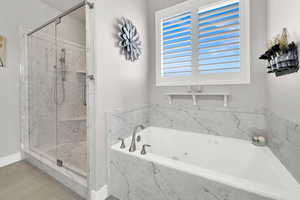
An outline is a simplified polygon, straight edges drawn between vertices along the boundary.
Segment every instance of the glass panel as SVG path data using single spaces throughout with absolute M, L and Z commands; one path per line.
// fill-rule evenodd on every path
M 56 163 L 56 115 L 55 92 L 56 85 L 55 66 L 55 56 L 56 56 L 54 35 L 55 31 L 55 25 L 54 23 L 31 35 L 28 39 L 28 47 L 29 93 L 29 124 L 30 134 L 29 139 L 30 145 L 30 149 L 36 153 Z
M 86 76 L 85 31 L 85 8 L 83 7 L 68 15 L 62 18 L 60 22 L 56 27 L 57 39 L 57 67 L 56 74 L 57 80 L 56 84 L 57 96 L 57 158 L 63 161 L 63 167 L 64 167 L 82 176 L 86 176 L 87 168 L 87 150 L 86 146 L 87 136 L 86 113 L 87 108 L 86 95 Z

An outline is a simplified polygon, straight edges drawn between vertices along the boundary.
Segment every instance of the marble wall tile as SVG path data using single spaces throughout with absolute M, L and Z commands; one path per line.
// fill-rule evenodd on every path
M 168 105 L 150 105 L 128 111 L 123 112 L 107 113 L 107 126 L 109 142 L 108 144 L 113 144 L 120 137 L 125 138 L 131 135 L 134 127 L 139 124 L 143 124 L 147 126 L 154 126 L 166 128 L 170 128 L 195 132 L 236 138 L 248 140 L 254 135 L 266 135 L 266 123 L 263 109 L 257 110 L 241 108 L 205 108 L 198 106 Z
M 54 59 L 54 55 L 52 51 L 54 47 L 54 45 L 48 42 L 36 38 L 32 38 L 29 40 L 28 53 L 28 82 L 29 86 L 28 91 L 29 126 L 30 132 L 30 145 L 36 147 L 41 145 L 41 144 L 49 146 L 55 146 L 55 131 L 56 127 L 55 118 L 55 106 L 53 100 L 53 95 L 55 83 L 55 77 L 54 64 L 50 63 L 49 61 Z
M 145 126 L 149 126 L 149 106 L 147 105 L 142 107 L 122 112 L 106 113 L 107 122 L 108 144 L 113 144 L 117 142 L 120 137 L 125 139 L 131 135 L 132 135 L 135 126 L 141 124 Z
M 125 200 L 197 200 L 241 200 L 270 200 L 270 199 L 232 187 L 196 176 L 170 168 L 165 167 L 156 163 L 147 161 L 115 151 L 111 151 L 111 159 L 109 164 L 111 169 L 110 174 L 110 181 L 109 188 L 110 194 L 120 199 Z
M 86 128 L 87 130 L 86 124 L 86 120 L 68 120 L 64 121 L 60 121 L 59 124 L 57 137 L 58 139 L 58 144 L 73 143 L 83 142 L 87 140 L 87 133 Z
M 58 145 L 68 143 L 86 141 L 87 130 L 86 119 L 86 108 L 84 96 L 85 73 L 76 73 L 86 71 L 85 59 L 85 49 L 78 46 L 71 45 L 67 43 L 58 43 L 58 56 L 61 55 L 60 49 L 66 49 L 66 66 L 65 81 L 62 81 L 62 73 L 59 72 L 62 68 L 61 62 L 55 63 L 55 55 L 56 50 L 54 41 L 42 37 L 31 37 L 29 41 L 28 51 L 29 57 L 28 61 L 29 67 L 27 72 L 23 76 L 29 85 L 29 93 L 23 95 L 28 95 L 28 107 L 29 113 L 28 117 L 30 133 L 30 143 L 31 147 L 40 148 L 54 148 Z M 54 66 L 57 65 L 57 72 Z M 22 102 L 26 99 L 23 97 Z
M 244 109 L 236 108 L 205 108 L 198 106 L 169 105 L 153 105 L 149 107 L 149 122 L 151 126 L 163 127 L 196 132 L 236 138 L 248 140 L 254 135 L 264 135 L 266 131 L 266 124 L 263 110 Z
M 22 52 L 22 63 L 20 69 L 20 109 L 21 143 L 22 157 L 25 158 L 34 165 L 55 178 L 59 181 L 79 194 L 83 197 L 87 196 L 88 190 L 86 176 L 89 172 L 87 157 L 87 129 L 93 129 L 93 120 L 89 120 L 89 123 L 87 127 L 86 110 L 93 111 L 94 104 L 84 105 L 83 91 L 86 81 L 86 47 L 67 42 L 58 43 L 58 49 L 66 48 L 66 81 L 64 82 L 65 92 L 65 102 L 61 105 L 55 105 L 55 88 L 57 87 L 58 98 L 62 98 L 62 90 L 61 73 L 56 73 L 55 67 L 56 63 L 55 55 L 56 49 L 53 38 L 44 37 L 44 33 L 40 35 L 37 33 L 34 37 L 29 37 L 26 46 L 28 55 L 25 55 L 25 40 Z M 57 167 L 56 162 L 56 158 L 61 158 L 64 162 L 64 168 Z M 94 90 L 88 88 L 87 90 L 89 100 L 94 97 Z M 94 87 L 94 84 L 88 84 L 87 87 Z M 62 66 L 58 63 L 58 71 Z M 93 145 L 88 145 L 89 148 Z M 56 135 L 58 140 L 56 142 Z
M 43 38 L 43 36 L 39 37 L 36 36 L 28 38 L 28 60 L 25 66 L 25 56 L 22 60 L 20 83 L 20 112 L 21 120 L 22 146 L 22 152 L 24 157 L 28 157 L 28 160 L 33 160 L 33 155 L 25 152 L 35 152 L 42 156 L 35 156 L 36 162 L 31 162 L 39 167 L 41 162 L 45 166 L 40 168 L 45 171 L 50 171 L 51 176 L 56 177 L 59 172 L 63 172 L 59 176 L 63 184 L 70 184 L 68 178 L 79 175 L 80 183 L 71 187 L 82 194 L 87 192 L 86 187 L 86 181 L 84 178 L 88 172 L 87 161 L 87 147 L 86 143 L 87 137 L 87 126 L 86 113 L 87 107 L 84 103 L 83 92 L 86 80 L 85 75 L 86 68 L 85 53 L 85 48 L 67 43 L 58 43 L 58 49 L 66 48 L 66 81 L 62 82 L 62 74 L 56 71 L 55 67 L 56 63 L 55 56 L 56 49 L 53 40 Z M 63 159 L 65 168 L 58 168 L 56 165 L 56 158 Z M 55 102 L 55 96 L 61 101 L 63 92 L 65 92 L 65 98 L 62 104 Z M 58 62 L 57 70 L 61 70 L 61 64 Z M 55 89 L 57 89 L 57 93 L 55 95 Z
M 272 151 L 279 159 L 284 165 L 291 173 L 294 177 L 300 184 L 300 125 L 287 120 L 280 117 L 271 112 L 267 111 L 266 115 L 266 119 L 268 128 L 268 145 Z

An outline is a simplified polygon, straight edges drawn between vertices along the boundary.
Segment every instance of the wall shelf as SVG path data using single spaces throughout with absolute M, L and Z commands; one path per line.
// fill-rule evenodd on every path
M 86 119 L 86 117 L 76 117 L 72 118 L 66 118 L 59 120 L 62 122 L 77 121 L 85 121 Z
M 219 96 L 223 97 L 224 105 L 224 107 L 227 107 L 228 105 L 228 99 L 230 95 L 229 93 L 166 93 L 168 94 L 164 94 L 168 97 L 169 104 L 172 104 L 173 102 L 174 97 L 191 96 L 193 100 L 193 104 L 196 105 L 197 105 L 197 97 L 204 96 Z

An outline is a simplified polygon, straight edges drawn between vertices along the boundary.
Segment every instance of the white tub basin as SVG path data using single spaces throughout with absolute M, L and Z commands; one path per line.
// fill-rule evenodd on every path
M 120 149 L 120 143 L 113 145 L 112 149 L 135 157 L 153 162 L 198 176 L 218 182 L 263 196 L 268 198 L 282 200 L 296 200 L 300 199 L 300 186 L 288 171 L 273 154 L 268 147 L 259 147 L 255 146 L 249 141 L 210 135 L 154 127 L 150 127 L 136 134 L 141 136 L 141 142 L 137 143 L 137 151 L 133 153 L 128 152 L 131 141 L 131 137 L 125 139 L 126 149 Z M 142 144 L 151 144 L 151 148 L 147 148 L 147 155 L 140 155 Z

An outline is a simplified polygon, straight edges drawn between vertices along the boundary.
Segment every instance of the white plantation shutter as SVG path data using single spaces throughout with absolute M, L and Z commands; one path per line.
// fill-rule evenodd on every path
M 156 13 L 156 24 L 157 28 L 156 35 L 156 45 L 157 85 L 180 85 L 231 84 L 250 83 L 249 44 L 249 0 L 225 0 L 206 5 L 197 0 L 191 0 L 166 9 Z
M 165 77 L 188 76 L 192 75 L 192 17 L 191 12 L 185 12 L 185 13 L 173 16 L 165 19 L 161 22 L 162 32 L 162 45 L 161 76 Z
M 199 10 L 198 17 L 199 25 L 199 36 L 199 48 L 198 52 L 199 66 L 198 68 L 200 73 L 212 73 L 235 72 L 240 72 L 240 25 L 239 2 L 234 2 L 216 7 L 211 8 L 207 8 L 204 10 Z

